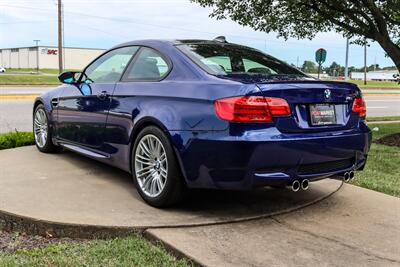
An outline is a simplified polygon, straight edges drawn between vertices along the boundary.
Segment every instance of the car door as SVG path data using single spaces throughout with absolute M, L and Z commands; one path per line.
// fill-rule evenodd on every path
M 156 50 L 148 47 L 141 47 L 127 68 L 120 82 L 117 83 L 112 97 L 112 102 L 118 103 L 118 105 L 111 105 L 107 122 L 107 132 L 105 142 L 116 151 L 123 145 L 127 145 L 130 141 L 130 138 L 134 122 L 145 113 L 147 114 L 151 110 L 147 110 L 150 101 L 161 101 L 158 103 L 164 103 L 161 97 L 166 88 L 163 86 L 162 81 L 169 73 L 172 67 L 171 60 Z M 129 166 L 129 163 L 125 163 L 120 160 L 115 164 L 121 164 L 121 167 L 125 166 Z
M 111 98 L 116 83 L 120 78 L 126 67 L 133 56 L 138 49 L 136 46 L 129 46 L 115 49 L 107 52 L 91 63 L 83 72 L 78 82 L 70 85 L 66 85 L 59 99 L 58 106 L 58 121 L 56 129 L 57 138 L 65 141 L 101 151 L 105 150 L 103 145 L 104 135 L 104 131 L 110 106 L 113 104 Z

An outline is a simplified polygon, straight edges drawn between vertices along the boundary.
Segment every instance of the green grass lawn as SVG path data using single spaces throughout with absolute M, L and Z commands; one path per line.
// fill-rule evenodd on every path
M 12 73 L 10 72 L 19 73 L 37 73 L 37 72 L 36 68 L 23 68 L 19 69 L 11 68 L 9 69 L 7 69 L 7 73 Z M 57 69 L 48 69 L 44 68 L 46 69 L 39 69 L 39 73 L 50 74 L 58 75 L 59 74 L 59 70 Z M 74 71 L 74 70 L 63 70 L 66 71 Z
M 396 83 L 398 82 L 390 81 L 367 81 L 367 85 L 364 85 L 364 81 L 362 80 L 351 80 L 347 81 L 356 84 L 361 88 L 368 89 L 389 89 L 387 88 L 394 89 L 400 89 L 400 84 Z
M 160 246 L 154 245 L 145 239 L 134 234 L 133 236 L 108 240 L 96 240 L 78 243 L 67 243 L 51 244 L 44 248 L 26 249 L 17 250 L 15 253 L 4 253 L 0 252 L 0 266 L 90 266 L 187 266 L 191 266 L 190 262 L 184 259 L 179 260 L 167 253 L 165 249 Z
M 12 132 L 8 133 L 0 134 L 0 150 L 5 149 L 12 148 L 29 145 L 33 145 L 34 143 L 34 137 L 32 132 Z
M 400 116 L 389 116 L 385 117 L 368 117 L 366 118 L 367 122 L 384 121 L 395 121 L 400 120 Z
M 22 75 L 0 75 L 0 85 L 56 85 L 61 83 L 58 80 L 57 76 L 42 75 L 34 74 L 28 74 L 24 75 L 20 74 Z
M 394 147 L 372 143 L 367 163 L 364 170 L 356 173 L 355 179 L 351 183 L 359 186 L 384 193 L 398 197 L 400 197 L 400 147 Z M 380 130 L 373 132 L 373 141 L 387 135 L 400 132 L 400 124 L 377 124 L 369 123 L 370 129 L 377 128 Z

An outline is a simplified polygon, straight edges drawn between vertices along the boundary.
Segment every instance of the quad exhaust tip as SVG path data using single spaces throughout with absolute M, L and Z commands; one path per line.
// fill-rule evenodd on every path
M 304 179 L 303 181 L 302 179 L 301 186 L 302 191 L 303 190 L 307 190 L 309 187 L 309 180 L 308 179 Z
M 353 180 L 355 173 L 354 175 L 354 171 L 348 171 L 350 172 L 345 172 L 343 178 L 344 181 L 347 182 L 349 182 L 352 178 Z
M 296 180 L 292 182 L 291 189 L 294 193 L 295 192 L 299 191 L 301 186 L 299 181 L 297 180 Z
M 301 181 L 297 180 L 294 180 L 291 185 L 291 189 L 293 192 L 297 192 L 301 189 L 303 190 L 307 190 L 309 187 L 309 180 L 307 179 L 305 179 Z

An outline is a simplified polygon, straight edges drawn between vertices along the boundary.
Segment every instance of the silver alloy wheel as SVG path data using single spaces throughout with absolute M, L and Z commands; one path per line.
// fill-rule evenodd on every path
M 137 182 L 141 189 L 147 196 L 152 197 L 157 197 L 163 190 L 167 181 L 168 165 L 166 152 L 163 145 L 159 139 L 155 135 L 149 134 L 142 137 L 138 144 L 136 148 L 135 155 L 135 171 Z
M 40 109 L 37 109 L 34 117 L 34 131 L 35 141 L 37 145 L 41 148 L 42 148 L 46 145 L 47 137 L 48 126 L 47 119 L 45 112 L 42 108 L 38 108 Z

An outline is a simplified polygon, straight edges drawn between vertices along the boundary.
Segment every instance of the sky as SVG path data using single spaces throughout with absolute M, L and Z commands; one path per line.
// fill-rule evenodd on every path
M 268 33 L 258 32 L 248 27 L 243 27 L 230 20 L 218 20 L 208 17 L 212 10 L 186 0 L 63 0 L 64 10 L 64 45 L 70 47 L 108 48 L 123 42 L 142 39 L 183 39 L 187 38 L 206 39 L 212 39 L 220 35 L 226 36 L 228 42 L 238 43 L 256 48 L 294 65 L 301 64 L 306 60 L 314 61 L 315 51 L 319 48 L 325 48 L 327 52 L 327 59 L 323 66 L 329 66 L 334 60 L 341 65 L 345 65 L 345 50 L 346 40 L 340 35 L 333 32 L 319 34 L 312 40 L 278 39 L 276 33 Z M 0 0 L 0 48 L 8 48 L 30 46 L 34 45 L 33 39 L 39 39 L 41 45 L 57 45 L 57 0 Z M 378 64 L 382 67 L 394 65 L 377 43 L 371 43 L 367 51 L 367 65 Z M 361 67 L 364 63 L 363 55 L 364 51 L 363 47 L 356 45 L 350 45 L 349 54 L 349 66 Z

